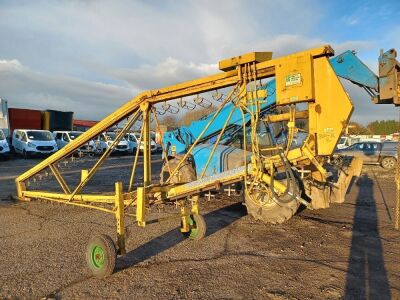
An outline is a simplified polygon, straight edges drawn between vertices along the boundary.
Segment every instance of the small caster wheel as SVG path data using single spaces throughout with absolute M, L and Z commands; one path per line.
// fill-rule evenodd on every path
M 116 262 L 116 247 L 112 239 L 107 235 L 102 234 L 94 237 L 90 240 L 86 250 L 86 260 L 89 268 L 95 277 L 100 278 L 104 278 L 112 274 L 114 270 Z
M 193 240 L 200 240 L 204 238 L 206 234 L 206 229 L 207 229 L 205 220 L 204 220 L 203 216 L 196 214 L 194 215 L 190 215 L 189 218 L 189 224 L 190 228 L 189 232 L 183 232 L 184 236 Z

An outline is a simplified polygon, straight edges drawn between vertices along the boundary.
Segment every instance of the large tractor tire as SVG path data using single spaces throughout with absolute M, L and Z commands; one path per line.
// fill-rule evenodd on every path
M 264 201 L 259 201 L 264 196 L 260 196 L 259 193 L 252 194 L 251 197 L 245 192 L 245 198 L 247 210 L 247 213 L 253 217 L 254 219 L 259 220 L 265 223 L 277 224 L 281 224 L 286 221 L 290 219 L 296 212 L 300 205 L 298 201 L 294 200 L 289 203 L 284 205 L 276 203 L 271 199 Z
M 254 190 L 250 196 L 246 190 L 245 193 L 245 201 L 247 209 L 249 215 L 253 216 L 257 220 L 259 220 L 265 223 L 280 224 L 290 219 L 297 211 L 300 205 L 300 204 L 296 199 L 291 200 L 291 196 L 287 195 L 283 197 L 281 202 L 275 201 L 271 196 L 264 192 L 255 191 Z M 296 181 L 296 185 L 291 184 L 291 194 L 299 194 L 299 188 Z

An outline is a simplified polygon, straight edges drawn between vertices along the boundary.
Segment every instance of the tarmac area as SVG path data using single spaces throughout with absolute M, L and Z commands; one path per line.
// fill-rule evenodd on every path
M 396 195 L 393 171 L 387 171 L 377 166 L 364 166 L 362 174 L 348 193 L 346 203 L 334 204 L 328 209 L 300 211 L 286 223 L 279 225 L 262 224 L 248 215 L 240 197 L 221 195 L 210 200 L 201 199 L 201 207 L 208 227 L 206 237 L 199 241 L 186 240 L 179 231 L 179 220 L 172 220 L 139 228 L 131 217 L 127 219 L 128 233 L 126 256 L 118 256 L 115 274 L 103 279 L 94 278 L 86 266 L 85 249 L 90 238 L 97 234 L 106 234 L 116 239 L 115 221 L 113 215 L 94 210 L 42 201 L 20 202 L 11 200 L 10 195 L 15 195 L 14 178 L 40 161 L 36 159 L 26 160 L 14 158 L 0 162 L 0 299 L 233 299 L 400 299 L 400 232 L 393 229 L 394 210 Z M 115 181 L 122 180 L 125 187 L 129 179 L 132 157 L 110 157 L 86 191 L 113 191 Z M 91 166 L 93 159 L 85 159 L 80 162 L 66 162 L 62 172 L 68 182 L 73 184 L 76 164 Z M 52 189 L 51 178 L 45 175 L 30 183 L 32 188 Z M 153 166 L 153 179 L 157 180 L 161 167 L 160 155 Z

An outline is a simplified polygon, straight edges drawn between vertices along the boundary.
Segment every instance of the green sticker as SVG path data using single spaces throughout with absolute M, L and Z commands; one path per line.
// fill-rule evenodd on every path
M 291 74 L 286 76 L 285 79 L 285 86 L 290 86 L 294 85 L 301 84 L 301 74 L 299 73 L 295 74 Z

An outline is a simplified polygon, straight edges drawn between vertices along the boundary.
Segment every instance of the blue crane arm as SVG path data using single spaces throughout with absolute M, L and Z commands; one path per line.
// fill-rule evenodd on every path
M 372 71 L 355 55 L 353 51 L 348 50 L 341 54 L 337 56 L 330 59 L 331 65 L 335 72 L 337 76 L 348 80 L 355 84 L 359 85 L 363 87 L 371 89 L 378 92 L 379 88 L 379 79 L 377 75 Z

